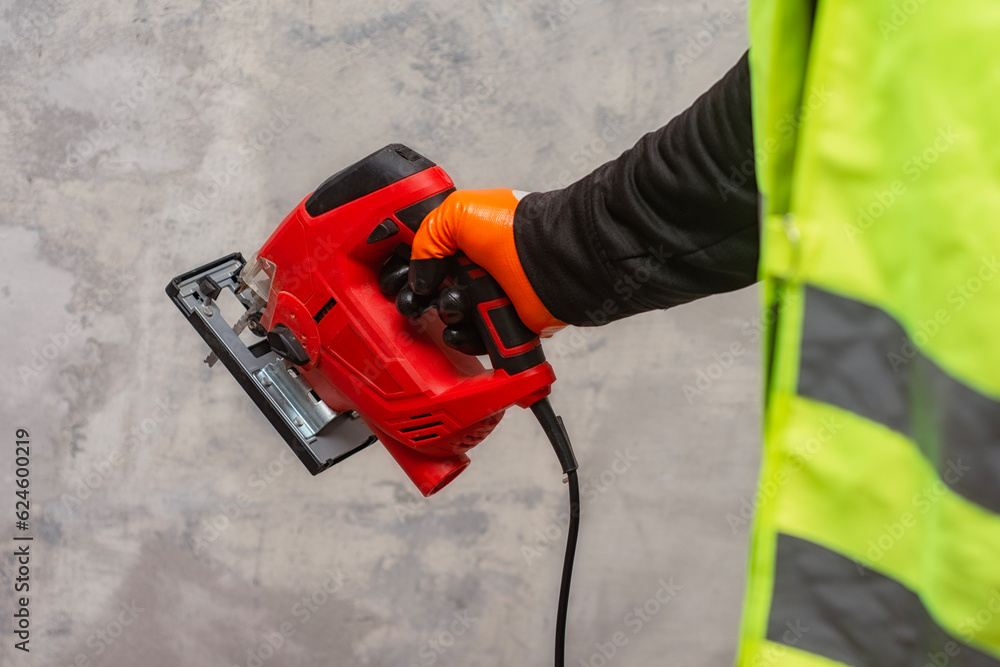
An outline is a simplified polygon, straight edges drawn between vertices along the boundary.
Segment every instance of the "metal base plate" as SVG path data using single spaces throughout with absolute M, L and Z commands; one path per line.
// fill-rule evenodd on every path
M 234 253 L 174 278 L 165 289 L 167 294 L 230 372 L 310 472 L 315 475 L 375 442 L 376 438 L 355 412 L 336 413 L 319 398 L 294 366 L 273 352 L 265 339 L 248 347 L 224 317 L 211 293 L 218 288 L 231 290 L 244 307 L 250 307 L 251 301 L 236 292 L 245 261 L 240 253 Z

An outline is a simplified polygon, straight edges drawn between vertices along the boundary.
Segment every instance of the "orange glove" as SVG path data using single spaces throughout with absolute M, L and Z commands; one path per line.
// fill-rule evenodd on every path
M 455 191 L 444 202 L 425 217 L 414 239 L 409 270 L 409 285 L 417 295 L 435 295 L 444 277 L 445 263 L 441 260 L 460 250 L 495 278 L 512 302 L 518 314 L 527 327 L 544 336 L 549 336 L 567 325 L 551 314 L 535 292 L 520 262 L 515 245 L 513 223 L 518 202 L 526 193 L 503 189 Z

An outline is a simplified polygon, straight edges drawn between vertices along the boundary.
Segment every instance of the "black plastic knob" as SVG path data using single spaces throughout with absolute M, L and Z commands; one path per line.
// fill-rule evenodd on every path
M 310 359 L 304 348 L 289 328 L 283 324 L 277 324 L 267 335 L 267 340 L 272 350 L 279 356 L 286 359 L 296 365 L 304 365 L 309 363 Z

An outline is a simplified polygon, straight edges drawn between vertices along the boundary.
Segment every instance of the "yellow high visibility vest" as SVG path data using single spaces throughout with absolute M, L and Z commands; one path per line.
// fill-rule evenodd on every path
M 763 195 L 761 273 L 767 318 L 764 459 L 752 541 L 738 666 L 885 667 L 1000 666 L 1000 96 L 1000 0 L 750 0 L 750 23 L 754 126 L 759 186 Z

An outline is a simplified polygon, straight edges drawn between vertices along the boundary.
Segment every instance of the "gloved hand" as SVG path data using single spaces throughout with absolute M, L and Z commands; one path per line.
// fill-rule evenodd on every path
M 482 354 L 485 350 L 471 320 L 471 305 L 459 287 L 440 288 L 448 268 L 448 257 L 460 250 L 494 277 L 508 296 L 524 324 L 537 333 L 548 336 L 567 325 L 554 317 L 543 304 L 531 285 L 520 262 L 515 245 L 513 223 L 515 210 L 522 193 L 506 189 L 455 191 L 437 208 L 426 216 L 415 236 L 408 269 L 405 273 L 398 258 L 390 259 L 380 277 L 380 286 L 385 294 L 396 294 L 397 309 L 408 317 L 417 317 L 436 305 L 441 318 L 448 326 L 444 333 L 445 342 L 456 349 L 473 354 Z

